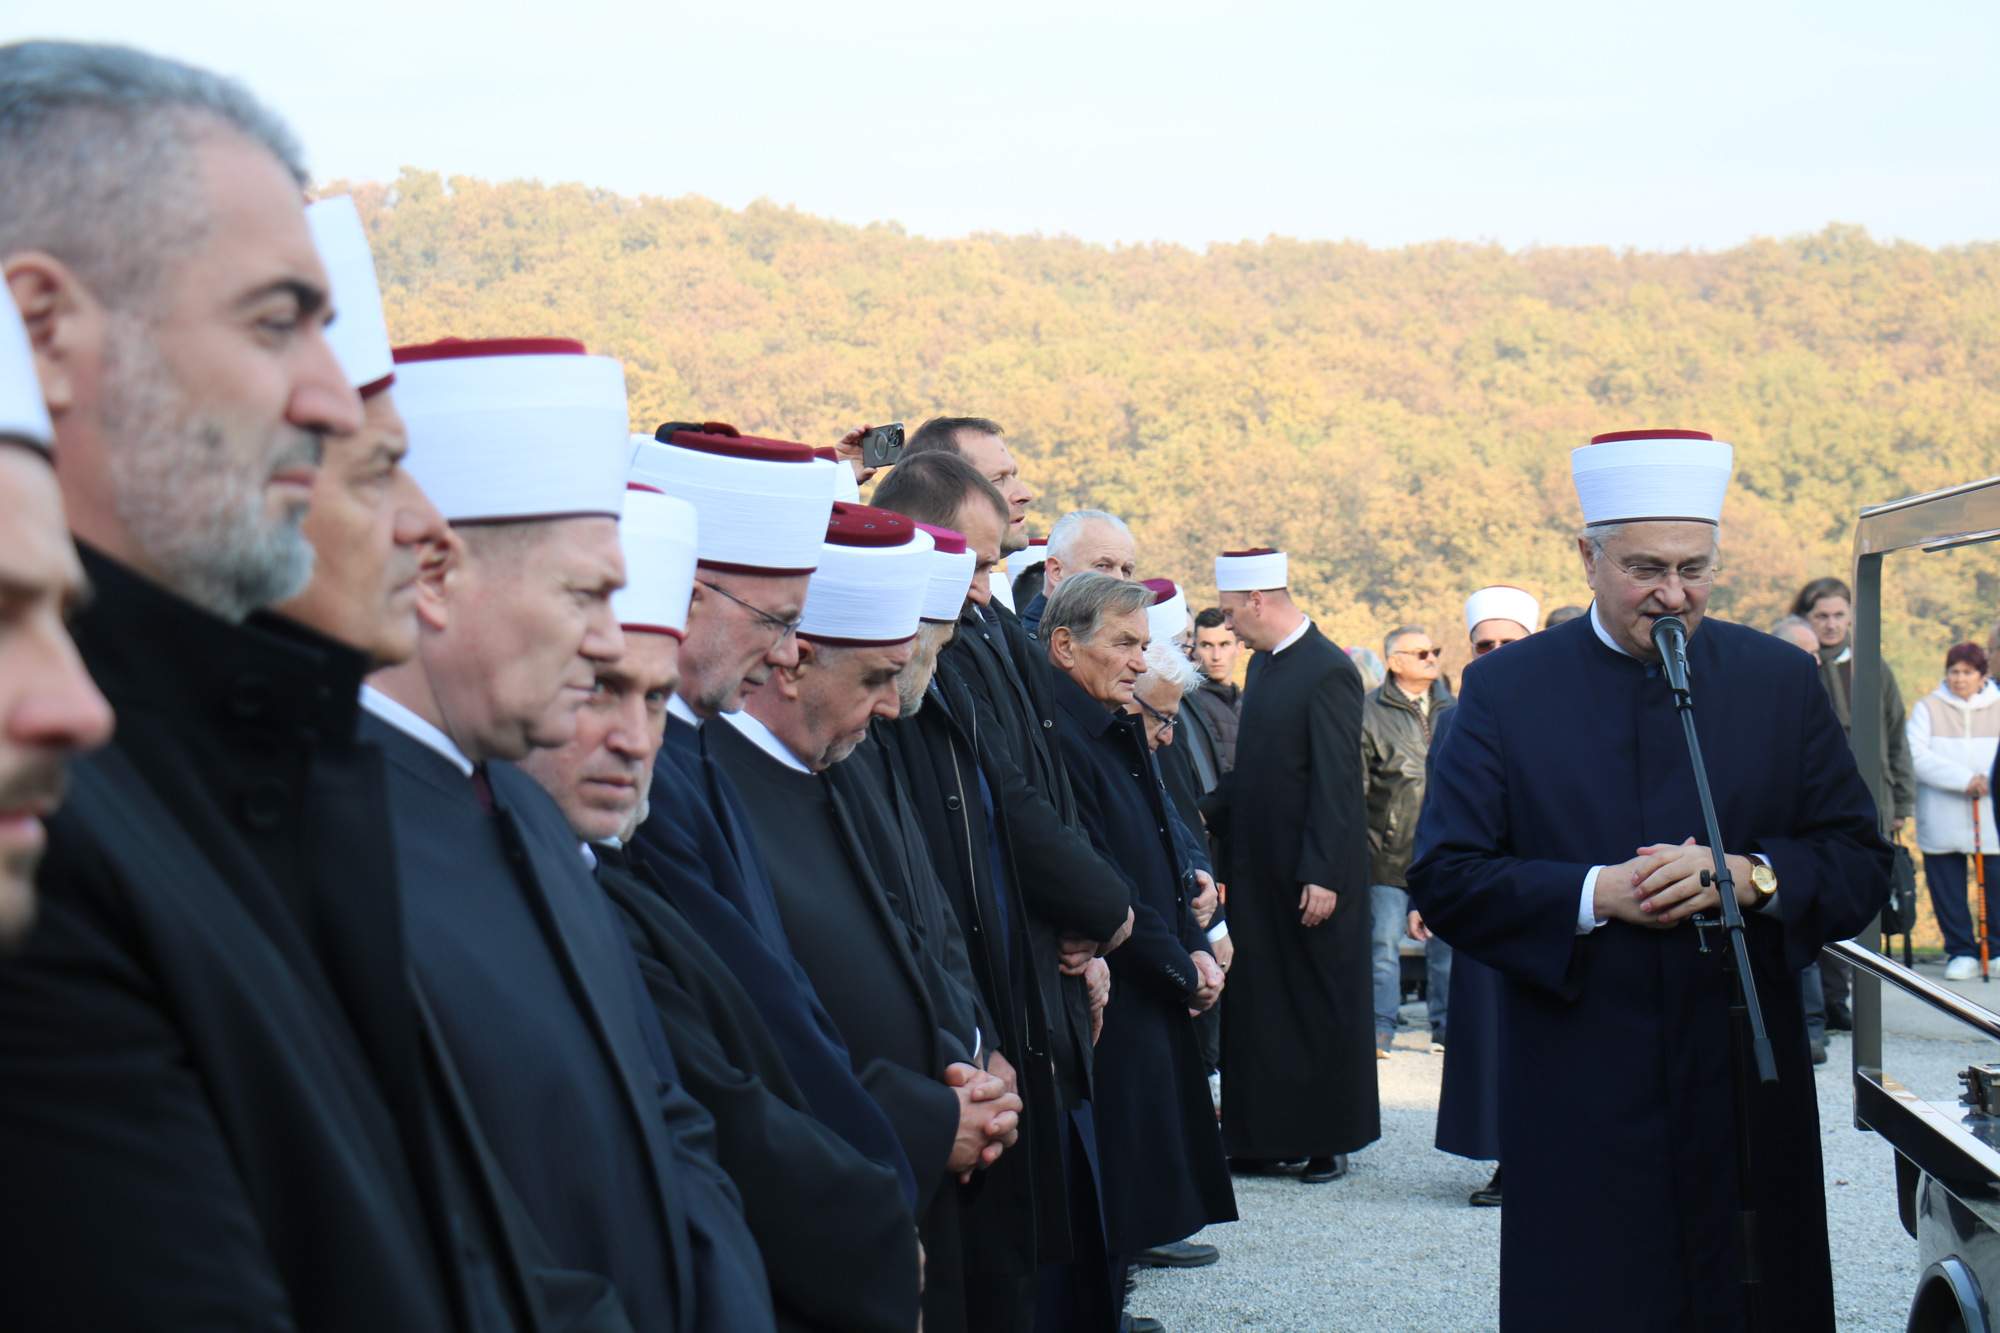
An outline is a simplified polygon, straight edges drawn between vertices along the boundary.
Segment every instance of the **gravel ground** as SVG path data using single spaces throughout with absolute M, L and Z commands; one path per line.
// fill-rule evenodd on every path
M 1497 1328 L 1499 1211 L 1467 1207 L 1466 1195 L 1490 1174 L 1486 1166 L 1440 1153 L 1431 1146 L 1442 1061 L 1415 1029 L 1404 1031 L 1390 1059 L 1378 1065 L 1384 1138 L 1352 1158 L 1353 1172 L 1343 1181 L 1309 1187 L 1287 1178 L 1236 1178 L 1239 1222 L 1212 1228 L 1197 1236 L 1222 1248 L 1220 1263 L 1197 1270 L 1141 1270 L 1129 1310 L 1161 1319 L 1170 1333 L 1216 1330 L 1476 1330 Z M 1892 1153 L 1877 1136 L 1853 1128 L 1849 1043 L 1836 1033 L 1828 1062 L 1817 1073 L 1837 1311 L 1841 1330 L 1901 1330 L 1917 1274 L 1915 1245 L 1897 1220 Z M 1955 1101 L 1957 1071 L 1974 1059 L 2000 1059 L 1992 1044 L 1958 1038 L 1959 1030 L 1894 994 L 1887 1002 L 1884 1065 L 1889 1073 L 1931 1101 Z M 1997 1008 L 1975 983 L 1955 988 Z M 1422 1024 L 1420 1006 L 1404 1011 L 1406 1024 Z M 1940 968 L 1920 968 L 1936 980 Z

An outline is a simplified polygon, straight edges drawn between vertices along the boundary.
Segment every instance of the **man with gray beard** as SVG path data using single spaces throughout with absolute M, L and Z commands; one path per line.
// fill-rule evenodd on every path
M 38 928 L 0 975 L 0 1203 L 0 1286 L 15 1327 L 348 1329 L 472 1327 L 393 1106 L 339 970 L 358 945 L 395 952 L 395 919 L 368 921 L 298 890 L 273 850 L 317 846 L 316 748 L 352 736 L 362 656 L 249 628 L 246 617 L 303 589 L 314 560 L 302 528 L 324 436 L 356 432 L 362 408 L 327 341 L 328 279 L 302 212 L 300 155 L 287 129 L 233 82 L 124 48 L 33 42 L 0 50 L 0 265 L 27 327 L 55 436 L 56 477 L 95 597 L 75 626 L 84 661 L 120 716 L 115 743 L 75 765 L 72 797 L 50 823 Z

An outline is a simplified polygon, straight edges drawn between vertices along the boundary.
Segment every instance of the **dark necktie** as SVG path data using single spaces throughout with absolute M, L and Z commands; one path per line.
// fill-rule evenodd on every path
M 475 796 L 482 810 L 490 815 L 496 811 L 496 805 L 490 784 L 483 766 L 475 766 L 470 779 Z

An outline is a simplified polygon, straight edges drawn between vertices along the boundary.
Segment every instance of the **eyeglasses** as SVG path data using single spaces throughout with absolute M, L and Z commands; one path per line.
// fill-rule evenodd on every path
M 1705 587 L 1713 583 L 1719 571 L 1719 566 L 1705 561 L 1690 562 L 1677 567 L 1670 567 L 1656 563 L 1642 563 L 1630 565 L 1607 556 L 1616 567 L 1636 586 L 1648 588 L 1662 586 L 1670 575 L 1674 576 L 1681 586 L 1689 588 Z
M 1475 655 L 1482 656 L 1498 648 L 1519 640 L 1513 639 L 1482 639 L 1474 642 L 1473 646 Z
M 1155 740 L 1162 740 L 1178 726 L 1178 716 L 1170 716 L 1156 709 L 1135 696 L 1135 700 L 1144 713 L 1158 724 L 1152 731 L 1152 735 Z
M 731 593 L 725 589 L 706 580 L 697 579 L 696 582 L 750 612 L 757 622 L 773 632 L 779 643 L 796 633 L 803 619 L 802 615 L 789 620 L 781 618 Z
M 1443 650 L 1436 648 L 1428 648 L 1421 650 L 1397 650 L 1390 655 L 1404 655 L 1413 657 L 1422 663 L 1435 658 L 1441 658 Z

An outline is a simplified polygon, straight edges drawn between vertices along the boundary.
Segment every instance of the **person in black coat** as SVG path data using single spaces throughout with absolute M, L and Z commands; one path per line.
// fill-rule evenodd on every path
M 126 50 L 39 43 L 0 50 L 0 91 L 36 127 L 13 139 L 9 188 L 39 198 L 49 235 L 14 234 L 10 273 L 38 329 L 43 381 L 64 393 L 56 423 L 65 503 L 96 598 L 75 624 L 82 657 L 122 717 L 115 742 L 73 766 L 70 799 L 49 822 L 38 926 L 0 972 L 0 1282 L 9 1323 L 22 1328 L 502 1328 L 473 1307 L 443 1201 L 428 1189 L 413 1021 L 406 1007 L 394 880 L 345 883 L 274 852 L 360 837 L 365 860 L 383 846 L 375 809 L 347 804 L 344 775 L 367 760 L 352 744 L 361 655 L 324 639 L 280 637 L 242 623 L 254 611 L 299 591 L 313 562 L 299 530 L 320 438 L 353 435 L 362 409 L 313 316 L 327 287 L 302 213 L 291 147 L 239 90 L 203 72 Z M 295 324 L 282 359 L 240 333 L 238 310 L 250 301 Z M 76 179 L 39 179 L 37 163 L 73 164 L 79 135 L 120 204 Z M 174 258 L 196 281 L 165 279 L 160 235 L 195 236 Z M 129 312 L 112 355 L 104 309 Z M 38 134 L 65 144 L 59 156 L 31 151 Z M 369 989 L 374 966 L 387 970 L 387 991 Z
M 1021 1088 L 1029 1103 L 1023 1159 L 1033 1158 L 1038 1246 L 1044 1265 L 1038 1315 L 1046 1328 L 1102 1328 L 1114 1318 L 1095 1172 L 1095 1135 L 1089 1114 L 1092 1011 L 1082 972 L 1104 967 L 1098 942 L 1122 939 L 1130 914 L 1124 887 L 1078 827 L 1065 769 L 1052 751 L 1047 663 L 1010 613 L 993 601 L 988 575 L 997 562 L 1009 517 L 1009 503 L 989 480 L 958 454 L 930 450 L 905 459 L 875 490 L 876 503 L 915 519 L 962 532 L 977 559 L 966 605 L 939 658 L 923 709 L 908 722 L 879 729 L 901 758 L 907 787 L 918 796 L 939 871 L 952 888 L 977 969 L 982 949 L 975 930 L 983 931 L 988 1003 L 1028 1015 L 1022 1047 L 1031 1050 L 1035 1032 L 1046 1032 L 1049 1114 L 1032 1073 Z M 1012 883 L 1022 911 L 1010 924 L 1024 939 L 1025 957 L 1012 962 L 1024 993 L 1010 1003 L 995 978 L 1009 969 L 992 955 L 999 940 L 982 926 L 998 908 L 977 897 L 983 847 L 999 858 L 985 879 Z M 949 804 L 970 770 L 964 755 L 974 753 L 991 809 L 972 791 Z M 998 1209 L 1006 1172 L 1027 1166 L 1026 1160 L 987 1183 L 978 1206 Z M 1012 480 L 1012 462 L 990 435 L 997 474 Z
M 598 670 L 593 694 L 569 745 L 535 752 L 521 765 L 551 794 L 593 863 L 596 878 L 643 942 L 641 969 L 685 1085 L 715 1121 L 718 1158 L 744 1198 L 746 1218 L 764 1256 L 780 1328 L 892 1333 L 916 1326 L 919 1276 L 916 1227 L 894 1167 L 870 1161 L 817 1119 L 742 983 L 651 883 L 652 867 L 627 857 L 619 843 L 641 819 L 672 693 L 693 565 L 695 515 L 686 504 L 658 494 L 631 492 L 620 525 L 629 579 L 613 600 L 625 632 L 625 653 Z
M 1123 711 L 1145 666 L 1147 588 L 1086 572 L 1066 579 L 1050 603 L 1041 631 L 1055 673 L 1059 742 L 1073 779 L 1085 826 L 1128 883 L 1135 920 L 1133 936 L 1111 959 L 1114 991 L 1099 1044 L 1096 1101 L 1104 1172 L 1106 1225 L 1113 1253 L 1122 1258 L 1163 1243 L 1182 1240 L 1208 1224 L 1235 1219 L 1234 1200 L 1190 1015 L 1213 1005 L 1224 982 L 1190 907 L 1194 872 L 1172 827 L 1171 809 L 1140 717 Z
M 810 587 L 795 667 L 778 669 L 747 694 L 742 712 L 724 715 L 713 737 L 717 759 L 742 791 L 753 832 L 763 847 L 787 936 L 852 1052 L 858 1074 L 890 1114 L 918 1176 L 920 1233 L 925 1247 L 924 1327 L 952 1331 L 969 1325 L 960 1189 L 1017 1142 L 1020 1099 L 1005 1087 L 1011 1070 L 992 1059 L 998 1027 L 980 1005 L 957 924 L 937 884 L 905 800 L 880 772 L 880 756 L 861 757 L 871 719 L 898 715 L 897 676 L 914 655 L 920 609 L 931 571 L 933 543 L 906 518 L 873 507 L 836 503 Z
M 1730 446 L 1672 431 L 1666 437 L 1600 439 L 1573 456 L 1587 524 L 1578 553 L 1595 595 L 1591 614 L 1473 662 L 1421 818 L 1409 885 L 1429 928 L 1504 974 L 1500 1119 L 1507 1175 L 1501 1246 L 1503 1328 L 1833 1328 L 1834 1311 L 1816 1094 L 1796 975 L 1829 939 L 1847 938 L 1876 919 L 1888 893 L 1891 857 L 1871 801 L 1807 658 L 1769 635 L 1703 615 L 1714 576 Z M 1718 903 L 1689 752 L 1650 630 L 1668 614 L 1684 618 L 1693 713 L 1776 1065 L 1777 1083 L 1749 1089 L 1751 1176 L 1737 1181 L 1730 950 L 1692 918 Z M 1747 1310 L 1737 1243 L 1745 1212 L 1754 1212 L 1761 1311 Z M 1635 1248 L 1624 1234 L 1642 1216 L 1654 1243 Z
M 625 577 L 614 515 L 624 507 L 623 374 L 573 342 L 451 341 L 397 351 L 397 400 L 410 425 L 412 471 L 452 527 L 462 551 L 455 565 L 419 581 L 420 649 L 412 663 L 376 674 L 365 697 L 371 732 L 386 753 L 413 971 L 497 1158 L 551 1250 L 567 1267 L 608 1278 L 637 1328 L 772 1327 L 769 1283 L 735 1189 L 713 1155 L 714 1122 L 683 1088 L 621 923 L 590 875 L 567 823 L 543 789 L 508 761 L 570 741 L 598 669 L 624 651 L 609 596 Z M 560 419 L 564 448 L 546 444 Z

